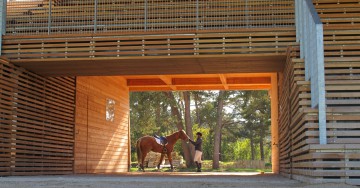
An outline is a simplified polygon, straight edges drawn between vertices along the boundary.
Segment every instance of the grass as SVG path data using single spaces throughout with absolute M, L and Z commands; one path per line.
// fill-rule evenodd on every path
M 270 169 L 266 168 L 267 169 L 246 168 L 238 168 L 228 167 L 234 162 L 220 162 L 220 168 L 218 169 L 212 169 L 212 161 L 210 160 L 207 160 L 203 161 L 203 166 L 202 171 L 205 172 L 272 172 L 271 167 Z M 145 168 L 145 171 L 150 172 L 168 172 L 171 170 L 168 168 L 164 168 L 159 170 L 155 168 Z M 196 172 L 196 168 L 194 167 L 192 168 L 180 168 L 176 169 L 176 171 L 181 172 Z M 132 167 L 130 170 L 130 172 L 138 172 L 138 168 L 135 166 L 137 165 L 136 163 L 132 163 Z M 228 168 L 224 168 L 226 165 L 227 167 Z
M 241 168 L 221 168 L 217 169 L 207 168 L 202 168 L 202 171 L 205 172 L 272 172 L 272 170 L 270 169 L 259 169 Z M 155 168 L 145 168 L 145 171 L 150 172 L 170 172 L 170 169 L 168 168 L 163 168 L 159 170 L 158 170 Z M 176 169 L 176 171 L 181 172 L 196 172 L 196 168 L 195 167 L 193 168 L 180 168 Z M 138 172 L 138 168 L 134 167 L 133 166 L 130 170 L 130 172 Z

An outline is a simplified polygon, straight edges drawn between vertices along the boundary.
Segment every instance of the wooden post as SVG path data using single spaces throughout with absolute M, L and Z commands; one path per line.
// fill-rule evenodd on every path
M 130 132 L 131 134 L 130 130 L 131 132 L 130 127 L 131 129 L 130 124 L 131 126 L 130 121 L 130 104 L 128 107 L 129 109 L 127 113 L 128 113 L 128 172 L 132 171 L 131 170 L 131 139 Z M 126 99 L 129 100 L 130 100 L 130 96 Z
M 272 169 L 273 173 L 278 174 L 279 172 L 279 145 L 278 140 L 279 142 L 278 129 L 278 88 L 277 73 L 273 73 L 271 77 L 271 88 L 270 92 L 271 102 L 271 128 L 272 156 Z

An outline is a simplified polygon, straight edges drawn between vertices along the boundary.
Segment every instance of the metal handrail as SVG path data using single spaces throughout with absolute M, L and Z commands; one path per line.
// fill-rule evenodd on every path
M 290 0 L 273 0 L 264 2 L 260 2 L 256 0 L 245 0 L 241 1 L 233 0 L 226 0 L 208 1 L 204 0 L 186 1 L 182 1 L 173 6 L 169 0 L 168 4 L 157 4 L 157 1 L 142 0 L 138 0 L 133 3 L 122 5 L 120 0 L 115 1 L 111 0 L 93 0 L 85 1 L 90 3 L 83 7 L 83 9 L 75 9 L 82 6 L 81 1 L 78 6 L 70 4 L 71 1 L 63 1 L 63 4 L 58 4 L 53 0 L 45 1 L 35 0 L 23 1 L 24 6 L 19 6 L 23 2 L 15 2 L 9 1 L 8 6 L 12 8 L 8 13 L 8 29 L 7 34 L 12 35 L 30 34 L 59 33 L 94 33 L 112 31 L 149 31 L 172 30 L 214 30 L 221 29 L 254 28 L 267 27 L 272 28 L 293 26 L 293 12 L 292 8 L 293 2 Z M 124 28 L 116 28 L 120 22 Z M 91 28 L 80 28 L 91 24 Z M 66 12 L 67 5 L 72 11 Z M 56 30 L 59 28 L 65 28 L 65 30 Z M 114 7 L 110 6 L 115 2 Z M 32 3 L 39 2 L 38 5 Z M 24 14 L 20 16 L 15 14 Z M 62 15 L 58 14 L 62 11 Z
M 311 0 L 295 0 L 295 14 L 296 26 L 297 42 L 300 42 L 300 57 L 305 60 L 305 79 L 311 82 L 311 104 L 312 108 L 318 107 L 319 121 L 318 119 L 319 127 L 319 136 L 320 144 L 327 144 L 326 129 L 326 111 L 325 88 L 324 56 L 323 29 L 323 25 L 319 16 Z

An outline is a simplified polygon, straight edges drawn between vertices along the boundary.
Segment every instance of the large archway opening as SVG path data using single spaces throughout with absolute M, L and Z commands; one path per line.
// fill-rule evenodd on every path
M 124 127 L 129 125 L 129 92 L 150 91 L 160 91 L 164 92 L 175 91 L 204 90 L 221 90 L 225 91 L 242 90 L 264 90 L 268 92 L 271 100 L 271 131 L 271 156 L 272 170 L 275 174 L 279 172 L 279 161 L 277 116 L 278 112 L 277 95 L 277 73 L 239 73 L 237 74 L 198 74 L 176 75 L 150 75 L 107 77 L 78 77 L 78 85 L 77 104 L 77 112 L 83 115 L 77 118 L 75 158 L 75 167 L 80 167 L 74 170 L 78 173 L 85 173 L 110 172 L 117 169 L 119 164 L 123 164 L 123 168 L 129 168 L 131 159 L 131 148 L 135 147 L 131 144 L 136 138 L 124 137 L 124 134 L 132 130 Z M 101 108 L 103 110 L 107 109 L 105 104 L 100 106 L 100 101 L 107 101 L 110 100 L 115 100 L 115 121 L 101 120 L 105 126 L 96 124 L 100 123 L 95 109 Z M 122 85 L 129 90 L 121 91 L 120 85 Z M 78 155 L 77 151 L 82 151 L 83 155 Z M 106 144 L 107 148 L 99 149 Z M 153 134 L 150 130 L 147 134 Z M 103 156 L 98 154 L 103 152 Z M 110 93 L 118 93 L 117 95 Z M 109 113 L 104 111 L 101 113 Z M 89 100 L 86 103 L 85 99 Z M 101 131 L 103 135 L 99 134 Z
M 277 143 L 277 135 L 277 130 L 274 130 L 274 128 L 277 124 L 277 119 L 276 115 L 277 111 L 277 106 L 270 109 L 270 105 L 276 105 L 277 101 L 273 99 L 276 94 L 277 90 L 272 89 L 272 87 L 277 87 L 277 83 L 272 83 L 277 81 L 277 73 L 241 73 L 243 74 L 237 73 L 238 74 L 231 73 L 233 74 L 207 74 L 169 75 L 126 76 L 124 77 L 127 81 L 127 84 L 130 92 L 137 92 L 132 95 L 136 96 L 130 100 L 131 106 L 134 108 L 140 108 L 138 109 L 134 109 L 134 117 L 130 119 L 131 125 L 131 136 L 132 134 L 131 143 L 132 152 L 136 150 L 134 150 L 136 140 L 140 136 L 139 133 L 147 134 L 150 135 L 154 134 L 169 133 L 169 130 L 174 130 L 181 126 L 185 129 L 191 127 L 189 128 L 199 129 L 203 128 L 204 131 L 209 132 L 209 130 L 211 135 L 207 135 L 207 139 L 213 139 L 207 142 L 211 144 L 209 152 L 208 150 L 206 155 L 206 159 L 213 159 L 214 155 L 212 152 L 214 151 L 214 127 L 210 128 L 208 124 L 207 129 L 198 125 L 200 124 L 198 123 L 191 124 L 191 120 L 187 119 L 188 118 L 192 119 L 189 114 L 186 119 L 185 114 L 186 109 L 178 109 L 182 106 L 184 107 L 185 100 L 180 102 L 178 105 L 172 108 L 171 105 L 167 107 L 169 112 L 170 118 L 177 119 L 173 121 L 173 125 L 171 125 L 167 128 L 163 126 L 159 125 L 157 131 L 155 125 L 150 125 L 153 119 L 158 119 L 154 121 L 158 124 L 163 123 L 159 122 L 160 111 L 163 111 L 159 108 L 158 111 L 152 113 L 151 107 L 149 105 L 145 114 L 139 114 L 139 111 L 141 111 L 141 105 L 145 105 L 146 101 L 152 101 L 149 103 L 155 102 L 155 100 L 159 100 L 159 95 L 164 96 L 160 100 L 169 100 L 169 91 L 183 91 L 177 93 L 175 97 L 171 92 L 172 99 L 171 100 L 176 103 L 175 98 L 176 97 L 178 101 L 180 96 L 182 101 L 185 94 L 187 98 L 191 97 L 188 95 L 191 95 L 189 91 L 194 90 L 202 91 L 205 90 L 220 90 L 225 93 L 231 95 L 239 97 L 239 95 L 249 94 L 248 91 L 255 90 L 260 91 L 264 91 L 270 99 L 269 100 L 269 107 L 268 112 L 269 122 L 269 132 L 270 130 L 270 121 L 271 123 L 271 133 L 265 138 L 269 140 L 270 153 L 273 149 L 275 151 L 270 154 L 271 158 L 267 160 L 271 165 L 272 162 L 273 166 L 270 171 L 277 173 L 278 166 Z M 191 165 L 192 159 L 187 158 L 188 153 L 193 154 L 190 149 L 190 151 L 180 151 L 182 156 L 185 156 L 187 165 Z M 154 163 L 154 160 L 158 160 L 159 156 L 152 154 L 151 157 L 147 157 L 146 162 Z M 234 100 L 231 105 L 226 105 L 224 111 L 232 111 L 235 106 L 240 104 L 235 104 Z M 222 153 L 219 153 L 219 158 L 225 160 L 230 161 L 232 160 L 227 159 L 226 152 L 222 150 Z M 189 148 L 183 145 L 184 144 L 179 144 L 178 149 L 183 150 Z M 262 141 L 259 151 L 264 151 L 264 145 L 265 141 Z M 240 140 L 244 141 L 245 139 L 240 139 L 233 136 L 238 145 Z M 237 117 L 232 118 L 238 118 L 237 124 L 241 124 L 239 119 L 240 115 L 238 113 Z M 213 95 L 219 95 L 220 91 L 213 91 Z M 138 119 L 142 119 L 144 121 L 144 119 L 149 118 L 145 124 Z M 134 156 L 135 152 L 133 152 L 132 155 L 132 161 L 136 160 L 136 157 Z M 143 93 L 149 91 L 158 91 L 157 93 Z M 187 130 L 188 133 L 193 134 L 193 130 Z M 222 132 L 226 132 L 225 128 L 220 131 L 220 136 Z M 210 168 L 213 164 L 210 165 L 211 161 L 206 165 Z M 143 128 L 139 127 L 136 123 L 142 124 Z M 191 99 L 187 99 L 189 104 L 192 103 Z M 216 124 L 216 116 L 212 123 Z M 238 158 L 235 156 L 230 156 L 230 158 Z M 241 90 L 246 92 L 239 94 Z M 235 147 L 235 145 L 230 146 L 231 144 L 227 144 L 231 147 Z M 250 153 L 249 156 L 254 155 L 254 153 Z M 259 156 L 264 161 L 263 156 Z M 168 122 L 162 122 L 165 124 L 170 123 Z M 259 152 L 259 155 L 261 155 L 264 153 Z M 254 109 L 254 114 L 256 113 L 256 109 Z M 148 116 L 146 117 L 140 117 L 138 116 Z M 161 91 L 164 95 L 158 92 Z M 253 165 L 256 166 L 262 166 L 260 165 Z M 133 102 L 136 105 L 132 105 Z M 192 134 L 190 138 L 193 138 Z M 136 166 L 134 163 L 132 166 Z M 222 165 L 223 168 L 226 165 Z M 240 158 L 245 158 L 243 157 L 237 157 Z M 150 167 L 154 166 L 151 164 Z M 140 91 L 144 94 L 138 92 Z M 240 109 L 237 107 L 238 111 Z M 254 159 L 254 156 L 251 157 Z M 197 104 L 193 104 L 194 106 Z M 169 120 L 165 118 L 167 121 Z M 231 124 L 235 124 L 234 122 Z M 194 128 L 193 124 L 195 124 Z M 134 130 L 136 133 L 135 135 Z M 197 110 L 193 109 L 195 111 Z M 239 132 L 241 131 L 237 130 Z
M 137 143 L 138 139 L 146 135 L 151 136 L 155 135 L 168 136 L 183 128 L 189 136 L 191 140 L 197 141 L 196 132 L 202 132 L 202 159 L 201 172 L 271 172 L 271 163 L 270 102 L 268 91 L 264 90 L 206 90 L 188 91 L 182 91 L 140 92 L 130 92 L 130 125 L 131 147 L 131 161 L 132 165 L 131 172 L 138 171 L 137 164 L 138 166 Z M 172 163 L 178 172 L 193 172 L 196 168 L 196 163 L 194 163 L 195 149 L 193 145 L 189 142 L 184 145 L 180 139 L 175 145 L 172 155 Z M 165 161 L 160 161 L 161 153 L 150 152 L 146 154 L 144 165 L 147 171 L 171 171 L 168 158 L 165 155 Z M 159 169 L 156 168 L 159 163 L 161 164 Z

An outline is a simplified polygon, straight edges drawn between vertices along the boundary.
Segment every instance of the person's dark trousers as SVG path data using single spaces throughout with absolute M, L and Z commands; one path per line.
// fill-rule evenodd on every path
M 197 172 L 201 172 L 201 163 L 195 162 L 195 163 L 197 167 Z

